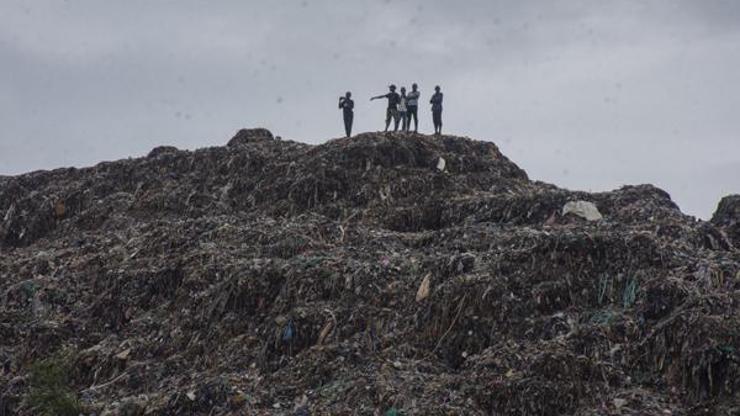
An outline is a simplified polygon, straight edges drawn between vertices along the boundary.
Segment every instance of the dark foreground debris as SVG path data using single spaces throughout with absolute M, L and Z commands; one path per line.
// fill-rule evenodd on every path
M 365 134 L 316 146 L 276 139 L 266 129 L 241 130 L 226 146 L 189 151 L 160 146 L 146 157 L 0 179 L 0 415 L 30 415 L 57 405 L 97 415 L 338 415 L 734 415 L 740 413 L 740 264 L 737 195 L 724 199 L 710 223 L 682 214 L 664 191 L 645 184 L 602 193 L 573 192 L 531 180 L 493 144 L 449 136 Z

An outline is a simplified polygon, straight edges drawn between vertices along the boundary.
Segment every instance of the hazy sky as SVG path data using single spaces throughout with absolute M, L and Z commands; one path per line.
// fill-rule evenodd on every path
M 0 5 L 0 175 L 143 155 L 156 145 L 169 144 L 188 149 L 224 144 L 238 128 L 264 126 L 283 137 L 316 144 L 344 134 L 336 97 L 350 89 L 355 96 L 355 132 L 383 129 L 385 103 L 368 97 L 385 92 L 389 82 L 407 86 L 416 81 L 422 90 L 421 130 L 432 131 L 428 99 L 435 83 L 445 92 L 445 132 L 493 141 L 532 177 L 572 189 L 609 190 L 624 184 L 652 183 L 668 191 L 685 212 L 707 218 L 723 194 L 740 193 L 740 2 L 735 0 L 540 0 L 534 1 L 366 0 L 175 1 L 155 0 L 1 0 Z

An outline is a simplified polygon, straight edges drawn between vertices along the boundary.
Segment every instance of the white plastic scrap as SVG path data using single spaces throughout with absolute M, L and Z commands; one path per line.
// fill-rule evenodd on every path
M 439 171 L 444 171 L 446 166 L 446 162 L 444 158 L 440 157 L 439 158 L 436 167 Z
M 603 217 L 595 205 L 592 202 L 580 200 L 578 201 L 571 201 L 566 203 L 563 208 L 562 213 L 563 215 L 572 214 L 579 216 L 589 221 L 597 221 L 603 219 Z

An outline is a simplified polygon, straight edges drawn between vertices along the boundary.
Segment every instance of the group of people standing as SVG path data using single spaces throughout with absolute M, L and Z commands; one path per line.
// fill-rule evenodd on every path
M 394 131 L 398 131 L 400 123 L 401 127 L 401 131 L 408 132 L 410 128 L 412 118 L 414 122 L 414 132 L 418 132 L 418 105 L 420 94 L 418 90 L 418 85 L 414 82 L 410 92 L 406 93 L 405 87 L 401 87 L 400 94 L 396 93 L 396 85 L 389 85 L 389 93 L 369 98 L 372 100 L 385 98 L 389 101 L 386 112 L 385 127 L 386 133 L 390 126 L 392 120 L 394 123 Z M 430 100 L 431 107 L 432 111 L 435 134 L 441 134 L 442 124 L 442 109 L 443 95 L 439 86 L 435 86 L 435 91 Z M 351 92 L 347 92 L 344 96 L 339 98 L 339 108 L 343 110 L 344 121 L 346 136 L 350 138 L 352 129 L 354 102 L 351 98 Z

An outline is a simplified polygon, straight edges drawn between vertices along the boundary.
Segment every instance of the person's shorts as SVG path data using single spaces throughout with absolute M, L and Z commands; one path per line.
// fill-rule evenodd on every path
M 392 108 L 388 108 L 387 111 L 386 117 L 386 121 L 389 122 L 392 118 L 395 122 L 399 120 L 399 113 L 397 109 Z

